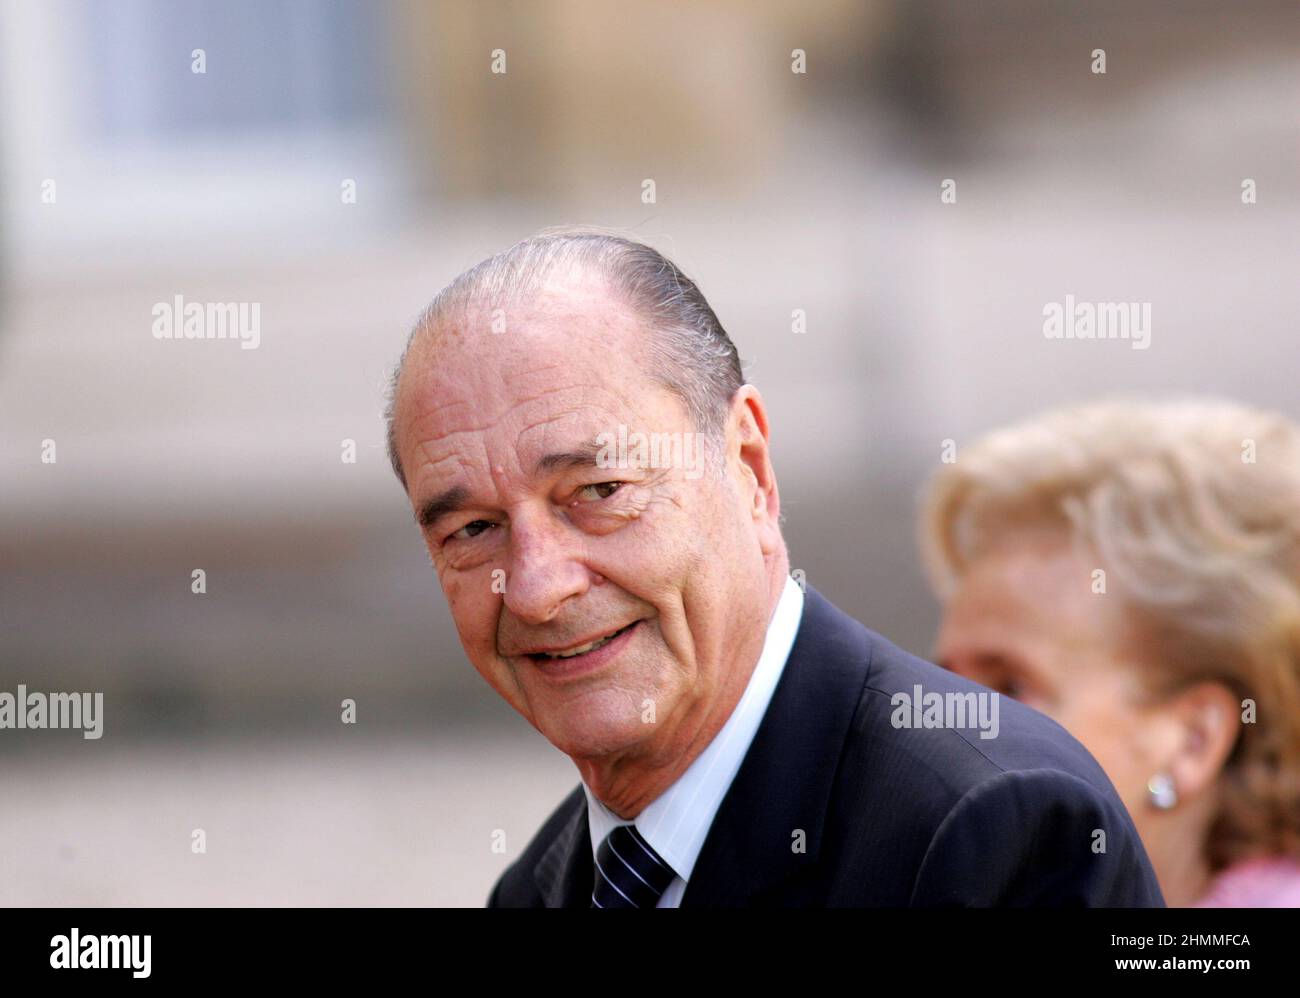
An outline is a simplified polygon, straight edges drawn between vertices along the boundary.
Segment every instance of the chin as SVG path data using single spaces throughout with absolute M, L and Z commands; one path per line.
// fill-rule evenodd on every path
M 597 718 L 588 717 L 578 724 L 574 718 L 542 719 L 538 726 L 540 731 L 559 751 L 571 757 L 601 757 L 627 750 L 645 740 L 651 732 L 652 726 L 642 723 L 638 717 L 611 719 L 606 723 Z

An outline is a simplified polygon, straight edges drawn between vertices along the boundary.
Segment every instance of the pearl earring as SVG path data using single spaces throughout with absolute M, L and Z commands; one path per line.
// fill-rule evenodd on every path
M 1172 777 L 1166 773 L 1159 773 L 1150 778 L 1147 785 L 1154 806 L 1160 809 L 1166 810 L 1173 808 L 1177 802 L 1177 795 Z

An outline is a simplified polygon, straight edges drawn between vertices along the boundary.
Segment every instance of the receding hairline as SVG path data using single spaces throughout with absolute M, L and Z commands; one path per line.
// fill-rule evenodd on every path
M 649 362 L 643 365 L 646 375 L 681 401 L 694 428 L 705 432 L 710 451 L 715 446 L 711 436 L 721 429 L 727 406 L 744 381 L 737 350 L 699 288 L 677 265 L 653 247 L 614 233 L 584 230 L 547 231 L 524 240 L 466 270 L 442 289 L 420 314 L 390 380 L 387 410 L 389 456 L 393 469 L 404 488 L 408 485 L 396 449 L 396 415 L 412 352 L 422 354 L 447 330 L 468 331 L 468 317 L 478 308 L 500 309 L 526 301 L 544 300 L 547 290 L 596 289 L 602 298 L 616 300 L 645 333 Z
M 481 319 L 482 313 L 492 313 L 496 310 L 565 300 L 562 291 L 585 286 L 602 293 L 592 297 L 605 302 L 613 301 L 639 332 L 643 332 L 648 338 L 662 335 L 606 274 L 590 266 L 568 268 L 563 280 L 552 280 L 555 274 L 549 274 L 536 286 L 513 289 L 512 298 L 489 301 L 472 289 L 465 294 L 448 300 L 435 312 L 427 308 L 422 312 L 413 329 L 394 381 L 393 415 L 395 420 L 399 398 L 409 370 L 415 377 L 427 369 L 440 344 L 448 338 L 461 340 L 470 335 L 478 335 L 491 328 L 491 318 Z M 669 373 L 658 370 L 653 363 L 648 364 L 638 363 L 646 377 L 675 396 L 674 382 Z M 579 273 L 581 280 L 570 283 L 567 279 Z M 553 336 L 571 336 L 571 332 L 557 332 Z
M 615 302 L 625 314 L 651 336 L 658 332 L 610 276 L 591 265 L 576 262 L 561 272 L 547 271 L 535 284 L 509 288 L 504 295 L 492 296 L 484 288 L 471 286 L 445 299 L 436 298 L 421 313 L 412 329 L 408 349 L 435 342 L 442 336 L 460 337 L 475 332 L 491 331 L 495 311 L 502 310 L 507 332 L 512 319 L 509 312 L 535 308 L 549 312 L 548 304 L 574 301 L 585 291 L 592 291 L 589 300 L 600 302 Z

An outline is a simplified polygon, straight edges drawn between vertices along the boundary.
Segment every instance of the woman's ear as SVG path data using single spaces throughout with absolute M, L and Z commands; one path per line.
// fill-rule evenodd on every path
M 1221 683 L 1205 681 L 1190 686 L 1176 693 L 1167 705 L 1178 725 L 1181 734 L 1167 768 L 1179 797 L 1195 797 L 1215 784 L 1240 736 L 1240 712 L 1238 700 L 1234 693 Z

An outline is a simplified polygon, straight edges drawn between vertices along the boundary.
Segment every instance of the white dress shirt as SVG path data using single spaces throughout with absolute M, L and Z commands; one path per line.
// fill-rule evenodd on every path
M 608 833 L 617 825 L 632 824 L 677 874 L 657 903 L 658 908 L 678 907 L 713 820 L 750 746 L 783 671 L 798 630 L 804 602 L 803 590 L 789 575 L 768 627 L 763 649 L 745 690 L 731 715 L 707 747 L 667 789 L 630 822 L 613 813 L 582 783 L 588 802 L 588 819 L 593 857 Z

